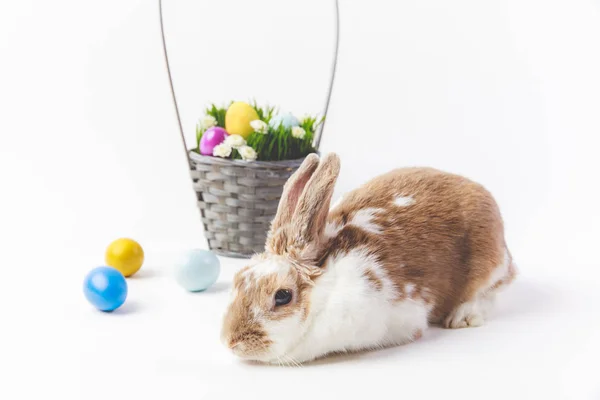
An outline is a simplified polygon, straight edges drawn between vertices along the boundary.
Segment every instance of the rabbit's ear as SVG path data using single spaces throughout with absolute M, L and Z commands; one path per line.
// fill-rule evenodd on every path
M 329 153 L 322 160 L 308 182 L 295 208 L 293 219 L 293 233 L 292 237 L 295 247 L 300 249 L 305 248 L 310 244 L 314 247 L 318 247 L 322 238 L 336 181 L 340 171 L 340 160 L 336 153 Z
M 309 180 L 319 165 L 319 157 L 314 153 L 307 156 L 299 168 L 288 180 L 284 186 L 283 192 L 278 207 L 277 212 L 271 223 L 270 231 L 267 239 L 266 248 L 273 250 L 278 246 L 274 246 L 274 242 L 281 229 L 291 223 L 294 213 L 300 198 Z

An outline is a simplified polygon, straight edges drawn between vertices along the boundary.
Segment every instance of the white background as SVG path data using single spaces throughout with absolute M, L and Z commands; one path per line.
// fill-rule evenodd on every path
M 342 0 L 339 67 L 322 150 L 339 152 L 343 164 L 337 195 L 392 167 L 426 164 L 466 175 L 486 185 L 495 195 L 505 216 L 508 242 L 522 272 L 517 282 L 501 297 L 496 317 L 483 328 L 452 331 L 431 329 L 419 343 L 351 358 L 340 358 L 297 369 L 250 366 L 234 360 L 218 343 L 219 324 L 230 278 L 241 263 L 222 259 L 222 277 L 211 291 L 193 296 L 177 288 L 170 274 L 172 259 L 185 249 L 205 246 L 171 100 L 160 42 L 157 3 L 149 0 L 57 1 L 25 0 L 0 3 L 0 292 L 2 308 L 0 323 L 0 398 L 44 398 L 55 394 L 65 399 L 202 398 L 323 398 L 357 396 L 397 397 L 599 399 L 600 273 L 597 251 L 600 234 L 600 162 L 597 156 L 600 130 L 600 5 L 597 0 L 422 1 Z M 333 42 L 333 1 L 222 0 L 218 1 L 165 0 L 165 22 L 183 121 L 191 145 L 195 122 L 208 102 L 255 98 L 297 113 L 321 111 L 325 100 Z M 148 260 L 139 275 L 131 280 L 129 301 L 113 315 L 96 312 L 84 301 L 80 286 L 86 271 L 103 263 L 104 248 L 113 238 L 131 236 L 143 244 Z

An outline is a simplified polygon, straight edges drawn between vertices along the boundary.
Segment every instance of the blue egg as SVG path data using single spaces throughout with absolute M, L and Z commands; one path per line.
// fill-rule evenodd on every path
M 186 290 L 192 292 L 196 292 L 206 290 L 217 281 L 220 273 L 220 262 L 216 255 L 210 251 L 198 249 L 194 249 L 185 253 L 175 265 L 175 277 L 177 282 Z
M 278 129 L 279 126 L 282 125 L 287 129 L 300 125 L 298 120 L 295 116 L 290 113 L 280 114 L 275 116 L 269 121 L 269 125 L 274 129 Z
M 106 266 L 102 266 L 94 269 L 88 273 L 84 280 L 83 290 L 86 298 L 93 306 L 102 311 L 112 311 L 118 308 L 125 302 L 128 291 L 127 283 L 123 274 L 114 268 Z

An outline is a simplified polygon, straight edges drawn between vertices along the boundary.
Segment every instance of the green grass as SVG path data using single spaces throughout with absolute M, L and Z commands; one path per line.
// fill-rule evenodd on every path
M 300 126 L 306 131 L 304 139 L 294 138 L 291 133 L 291 129 L 280 126 L 276 129 L 269 127 L 267 134 L 253 133 L 246 139 L 248 145 L 252 147 L 257 153 L 257 160 L 262 161 L 278 161 L 283 160 L 298 159 L 316 151 L 313 145 L 314 135 L 313 127 L 316 127 L 324 121 L 322 117 L 317 124 L 317 117 L 307 117 Z M 256 111 L 260 119 L 268 124 L 271 119 L 277 113 L 277 108 L 272 106 L 260 107 L 255 101 L 250 104 Z M 225 117 L 227 108 L 217 106 L 213 104 L 206 109 L 205 113 L 214 117 L 217 121 L 217 126 L 225 127 Z M 203 132 L 201 128 L 197 124 L 196 131 L 197 147 L 195 150 L 199 153 L 199 145 Z M 230 157 L 232 159 L 241 159 L 239 152 L 234 149 Z
M 227 109 L 228 108 L 218 107 L 214 104 L 213 103 L 210 107 L 205 110 L 205 114 L 211 116 L 215 118 L 217 122 L 217 126 L 222 127 L 226 126 L 225 125 L 225 118 Z
M 306 136 L 302 139 L 294 138 L 291 134 L 291 129 L 287 129 L 280 125 L 278 129 L 269 128 L 269 134 L 253 133 L 247 138 L 247 144 L 255 149 L 258 154 L 258 160 L 263 161 L 274 161 L 296 159 L 301 158 L 316 151 L 312 144 L 314 136 L 311 125 L 311 129 L 306 129 Z
M 229 105 L 226 107 L 218 107 L 214 104 L 211 104 L 211 106 L 205 109 L 205 115 L 209 115 L 215 118 L 217 122 L 217 126 L 221 127 L 225 127 L 225 118 L 227 109 Z M 196 128 L 196 148 L 195 150 L 199 152 L 200 141 L 204 132 L 204 130 L 197 123 Z
M 264 121 L 268 124 L 273 116 L 277 113 L 277 108 L 272 106 L 266 106 L 265 108 L 261 107 L 257 104 L 255 100 L 254 100 L 251 105 L 254 108 L 258 115 L 260 120 Z

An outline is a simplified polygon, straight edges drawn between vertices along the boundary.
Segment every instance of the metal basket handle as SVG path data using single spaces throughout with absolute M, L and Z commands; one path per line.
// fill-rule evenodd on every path
M 329 108 L 336 71 L 339 45 L 339 5 L 338 0 L 334 0 L 335 6 L 335 44 L 329 86 L 326 99 L 323 116 L 323 122 L 319 127 L 314 142 L 314 146 L 318 151 L 319 148 L 325 123 L 328 122 L 326 118 Z M 186 147 L 185 137 L 181 120 L 177 101 L 174 89 L 168 56 L 165 37 L 164 28 L 162 8 L 162 0 L 158 0 L 161 32 L 163 50 L 169 81 L 170 87 L 178 123 L 181 138 L 187 161 L 191 169 L 192 165 L 189 159 L 187 145 Z

